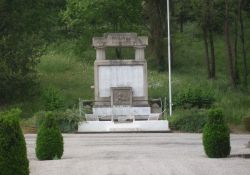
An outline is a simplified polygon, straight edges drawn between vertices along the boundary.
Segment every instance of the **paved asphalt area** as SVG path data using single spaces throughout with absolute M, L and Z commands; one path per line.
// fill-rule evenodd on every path
M 250 148 L 245 147 L 250 139 L 250 135 L 231 135 L 231 145 L 232 149 L 230 158 L 218 159 L 211 159 L 206 157 L 203 150 L 201 134 L 163 133 L 117 133 L 113 134 L 64 134 L 64 154 L 61 160 L 43 161 L 38 161 L 35 156 L 35 143 L 36 135 L 25 135 L 28 149 L 28 155 L 30 162 L 30 167 L 31 175 L 250 175 L 250 159 L 238 156 L 244 154 L 249 157 L 250 153 Z

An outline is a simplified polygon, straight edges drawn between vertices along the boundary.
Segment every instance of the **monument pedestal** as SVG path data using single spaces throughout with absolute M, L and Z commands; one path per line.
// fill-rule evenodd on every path
M 87 133 L 92 132 L 166 132 L 170 131 L 168 124 L 168 121 L 164 120 L 159 120 L 161 113 L 150 113 L 150 107 L 130 107 L 121 106 L 117 107 L 109 107 L 97 108 L 93 108 L 93 114 L 85 114 L 86 122 L 79 123 L 78 132 L 83 132 Z
M 85 114 L 86 121 L 79 124 L 78 132 L 126 132 L 130 131 L 137 132 L 144 131 L 154 132 L 158 131 L 165 132 L 169 131 L 168 121 L 164 120 L 159 120 L 162 113 L 152 113 L 148 103 L 148 93 L 147 70 L 147 63 L 145 59 L 144 49 L 148 44 L 148 37 L 139 37 L 134 33 L 113 33 L 109 34 L 106 34 L 102 37 L 97 37 L 93 38 L 93 45 L 96 50 L 96 60 L 94 66 L 94 78 L 95 98 L 93 110 L 93 114 Z M 105 47 L 133 47 L 135 50 L 135 59 L 131 60 L 106 60 Z

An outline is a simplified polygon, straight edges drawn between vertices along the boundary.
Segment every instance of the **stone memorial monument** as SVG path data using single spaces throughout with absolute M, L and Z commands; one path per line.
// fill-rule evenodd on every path
M 145 57 L 144 50 L 148 44 L 148 38 L 143 36 L 139 36 L 135 33 L 108 33 L 103 35 L 103 37 L 93 37 L 93 46 L 96 50 L 96 59 L 94 65 L 94 79 L 95 99 L 93 109 L 92 108 L 93 114 L 85 114 L 86 121 L 79 124 L 78 132 L 104 132 L 127 131 L 169 131 L 168 121 L 164 120 L 159 120 L 161 113 L 152 113 L 148 103 L 147 63 Z M 109 47 L 131 47 L 135 49 L 135 59 L 131 60 L 110 60 L 106 59 L 105 49 Z

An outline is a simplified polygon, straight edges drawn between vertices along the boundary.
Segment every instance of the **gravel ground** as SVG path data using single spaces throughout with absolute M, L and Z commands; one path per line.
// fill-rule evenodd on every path
M 250 135 L 231 135 L 231 145 L 232 149 L 230 158 L 218 159 L 210 159 L 206 157 L 204 153 L 200 134 L 159 133 L 119 133 L 115 134 L 64 134 L 64 155 L 61 160 L 43 161 L 38 161 L 35 156 L 35 143 L 36 135 L 25 135 L 28 149 L 28 155 L 30 162 L 30 167 L 31 175 L 250 175 L 250 159 L 237 156 L 244 154 L 250 156 L 250 148 L 247 148 L 246 145 L 250 139 Z

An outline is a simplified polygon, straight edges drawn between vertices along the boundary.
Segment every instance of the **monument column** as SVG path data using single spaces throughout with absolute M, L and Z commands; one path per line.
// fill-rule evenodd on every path
M 95 47 L 96 51 L 96 60 L 105 60 L 106 58 L 105 47 Z
M 145 53 L 144 52 L 145 46 L 134 46 L 135 50 L 135 60 L 139 61 L 143 61 L 145 58 Z

